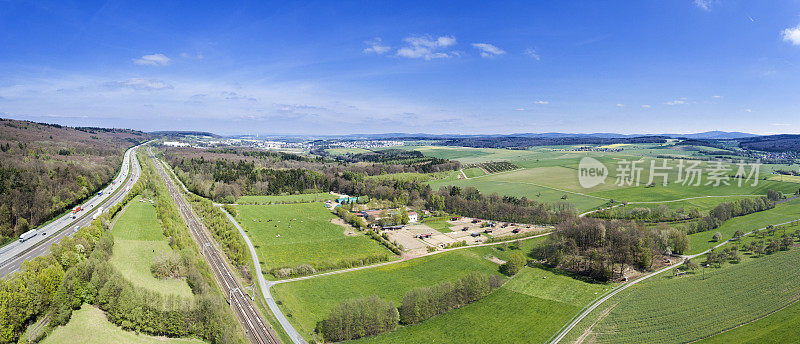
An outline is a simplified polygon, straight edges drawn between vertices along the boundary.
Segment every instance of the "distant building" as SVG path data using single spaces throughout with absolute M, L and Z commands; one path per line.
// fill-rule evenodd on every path
M 415 212 L 409 212 L 408 215 L 409 222 L 412 223 L 418 222 L 418 214 Z
M 186 147 L 191 146 L 187 143 L 180 142 L 174 141 L 167 141 L 163 143 L 164 146 L 173 147 Z

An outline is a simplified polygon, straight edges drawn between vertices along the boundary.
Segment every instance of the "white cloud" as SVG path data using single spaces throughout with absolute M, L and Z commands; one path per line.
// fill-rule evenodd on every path
M 616 106 L 619 107 L 625 107 L 625 104 L 617 103 Z
M 684 100 L 682 100 L 686 98 L 682 98 L 667 102 L 666 102 L 663 104 L 672 106 L 675 105 L 684 105 L 688 103 Z
M 793 28 L 788 28 L 783 31 L 783 40 L 791 43 L 794 45 L 800 46 L 800 25 L 797 26 Z
M 752 109 L 748 108 L 749 109 L 745 109 L 744 111 L 750 113 L 754 112 L 753 111 Z
M 719 99 L 723 98 L 723 96 L 719 95 L 713 95 L 712 98 Z
M 494 45 L 487 43 L 472 43 L 472 46 L 480 50 L 480 55 L 485 58 L 493 57 L 505 54 L 506 52 Z
M 362 50 L 363 53 L 368 54 L 372 53 L 377 54 L 383 54 L 391 50 L 391 46 L 383 45 L 381 38 L 374 38 L 374 39 L 363 42 L 368 46 Z
M 134 63 L 140 65 L 163 66 L 170 64 L 171 59 L 166 56 L 162 54 L 151 54 L 149 55 L 145 55 L 138 59 L 133 60 Z
M 713 1 L 714 0 L 694 0 L 694 3 L 697 7 L 707 11 L 711 10 L 710 9 L 710 7 Z
M 549 104 L 549 101 L 543 100 L 538 100 L 533 103 L 535 104 L 542 105 L 546 105 Z
M 524 111 L 527 109 L 523 108 L 519 108 L 515 109 L 515 111 Z
M 165 82 L 159 80 L 138 78 L 133 78 L 124 81 L 120 81 L 108 82 L 104 84 L 107 88 L 115 89 L 122 88 L 127 88 L 135 90 L 159 90 L 172 89 L 173 86 Z
M 644 104 L 646 105 L 641 105 L 642 108 L 647 109 L 651 108 L 651 105 Z
M 454 56 L 458 56 L 458 53 L 451 51 L 444 51 L 444 48 L 452 46 L 456 44 L 456 39 L 452 36 L 441 36 L 435 39 L 427 34 L 423 36 L 411 36 L 404 39 L 407 45 L 397 50 L 397 56 L 409 58 L 423 58 L 427 60 L 441 58 L 448 58 Z
M 529 48 L 525 50 L 524 54 L 538 61 L 539 59 L 540 61 L 540 56 L 533 48 Z

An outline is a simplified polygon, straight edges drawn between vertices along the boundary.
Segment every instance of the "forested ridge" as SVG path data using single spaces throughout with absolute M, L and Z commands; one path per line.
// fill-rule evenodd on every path
M 55 216 L 71 208 L 98 191 L 115 176 L 119 169 L 126 149 L 145 140 L 148 136 L 141 132 L 122 129 L 109 129 L 81 127 L 77 128 L 6 119 L 0 119 L 0 235 L 3 242 L 13 239 L 30 228 L 38 226 Z

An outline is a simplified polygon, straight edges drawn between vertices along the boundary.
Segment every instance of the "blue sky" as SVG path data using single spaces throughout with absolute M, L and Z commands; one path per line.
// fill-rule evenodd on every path
M 472 134 L 547 132 L 689 133 L 710 130 L 742 131 L 760 133 L 800 133 L 800 1 L 741 1 L 711 0 L 602 2 L 596 1 L 506 1 L 488 6 L 483 2 L 286 2 L 204 2 L 44 1 L 29 2 L 0 0 L 0 116 L 66 124 L 121 127 L 149 130 L 207 130 L 222 134 L 331 134 L 409 132 Z

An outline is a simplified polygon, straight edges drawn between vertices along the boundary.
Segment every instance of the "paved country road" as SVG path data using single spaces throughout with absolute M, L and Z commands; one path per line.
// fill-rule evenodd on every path
M 81 205 L 82 209 L 73 220 L 71 212 L 59 218 L 36 229 L 36 236 L 23 242 L 16 241 L 0 249 L 0 277 L 5 278 L 11 276 L 13 272 L 18 271 L 24 262 L 49 252 L 51 245 L 61 241 L 64 237 L 73 235 L 75 226 L 87 226 L 92 220 L 93 215 L 107 209 L 122 200 L 129 193 L 130 189 L 138 179 L 141 173 L 140 167 L 135 156 L 135 151 L 139 146 L 128 149 L 125 153 L 120 171 L 112 185 L 103 189 L 102 195 L 96 195 Z

